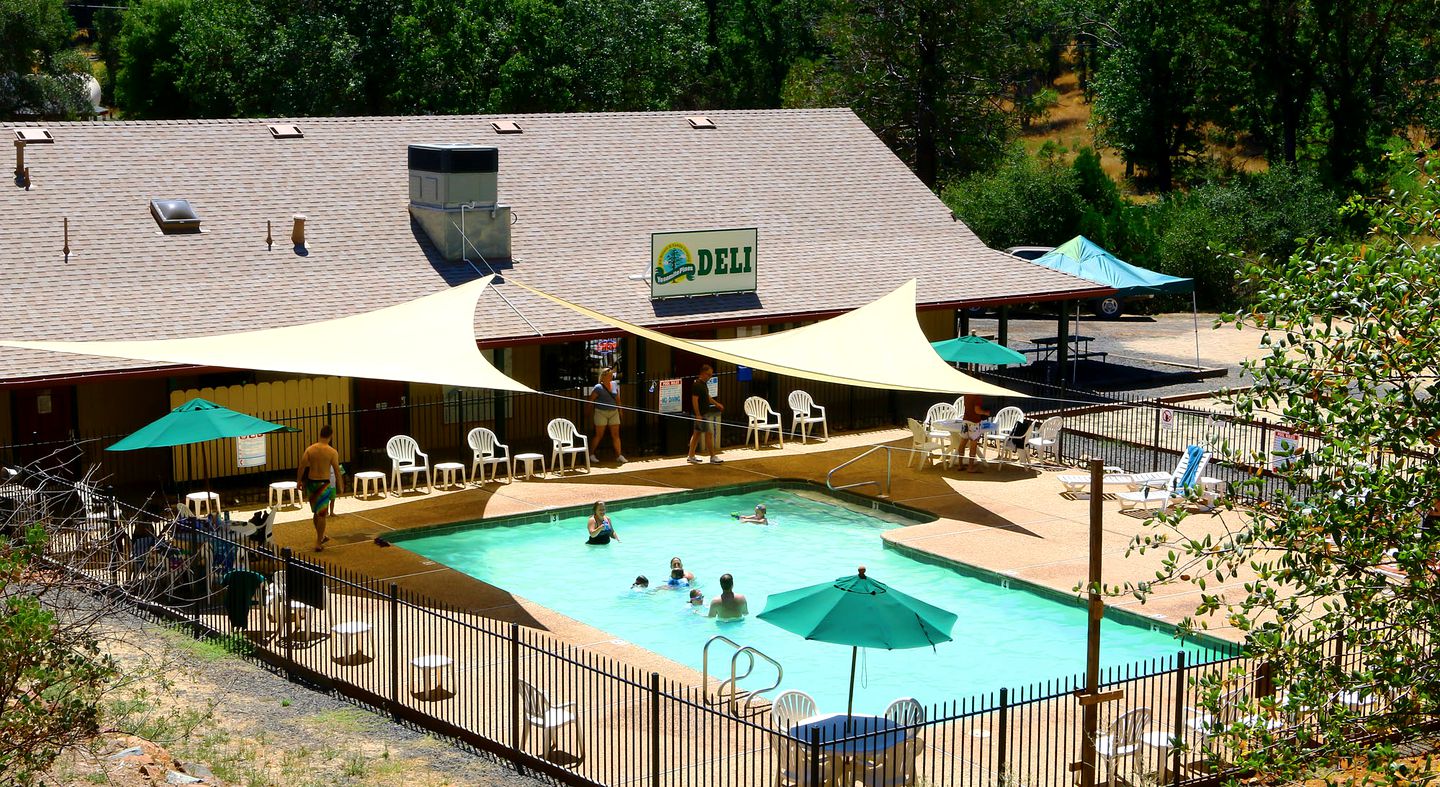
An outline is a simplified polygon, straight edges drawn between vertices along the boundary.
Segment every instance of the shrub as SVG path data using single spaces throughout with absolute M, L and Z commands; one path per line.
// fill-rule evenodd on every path
M 1072 169 L 1052 159 L 1041 160 L 1016 152 L 995 172 L 967 177 L 944 190 L 941 197 L 957 216 L 989 246 L 1000 249 L 1020 245 L 1057 245 L 1077 234 L 1084 208 L 1080 195 L 1078 178 Z

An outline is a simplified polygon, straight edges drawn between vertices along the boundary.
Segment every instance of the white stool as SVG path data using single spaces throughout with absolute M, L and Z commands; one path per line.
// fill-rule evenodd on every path
M 269 484 L 269 507 L 276 508 L 285 505 L 300 507 L 302 503 L 297 482 L 293 481 L 282 481 Z
M 465 483 L 465 468 L 463 464 L 455 462 L 443 462 L 435 465 L 434 469 L 437 475 L 437 486 L 448 488 L 459 486 L 463 487 Z M 460 481 L 456 482 L 455 478 L 458 471 Z
M 415 658 L 410 661 L 414 680 L 412 680 L 412 693 L 423 696 L 435 694 L 449 689 L 443 688 L 445 672 L 453 672 L 453 659 L 445 655 L 439 654 L 427 654 Z
M 196 492 L 187 494 L 186 499 L 193 513 L 198 517 L 204 517 L 213 513 L 218 515 L 222 510 L 218 493 L 208 492 Z
M 544 455 L 537 453 L 521 453 L 514 456 L 514 460 L 518 465 L 523 463 L 526 480 L 531 480 L 535 462 L 539 462 L 542 477 L 546 472 L 545 459 Z
M 332 652 L 332 660 L 344 664 L 353 664 L 373 660 L 375 648 L 372 624 L 364 621 L 348 621 L 331 627 L 334 648 Z M 368 642 L 370 651 L 365 648 Z M 353 638 L 354 646 L 350 647 Z
M 380 495 L 388 495 L 388 480 L 385 474 L 379 471 L 363 471 L 353 474 L 353 496 L 358 497 L 370 497 Z

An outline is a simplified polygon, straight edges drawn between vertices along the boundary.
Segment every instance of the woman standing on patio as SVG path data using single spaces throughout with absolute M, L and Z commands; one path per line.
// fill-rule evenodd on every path
M 600 373 L 598 383 L 592 387 L 587 398 L 593 403 L 593 421 L 595 425 L 595 437 L 590 460 L 592 464 L 598 463 L 599 459 L 594 452 L 598 450 L 603 436 L 608 426 L 617 463 L 624 464 L 626 460 L 621 449 L 619 404 L 620 400 L 619 387 L 613 378 L 613 369 L 605 368 Z

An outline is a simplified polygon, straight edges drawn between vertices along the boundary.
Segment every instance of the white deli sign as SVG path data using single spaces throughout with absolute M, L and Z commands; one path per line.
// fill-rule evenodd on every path
M 683 411 L 683 380 L 679 379 L 659 380 L 659 413 L 679 413 Z
M 266 449 L 266 437 L 263 433 L 235 438 L 237 454 L 237 468 L 264 466 L 267 462 Z
M 722 293 L 753 292 L 757 289 L 756 256 L 757 229 L 752 228 L 652 233 L 650 261 L 651 298 L 656 299 Z

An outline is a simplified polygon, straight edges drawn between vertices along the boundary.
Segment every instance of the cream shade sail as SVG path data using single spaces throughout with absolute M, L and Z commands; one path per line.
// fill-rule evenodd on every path
M 157 340 L 111 341 L 0 341 L 0 346 L 179 364 L 399 381 L 525 392 L 532 390 L 493 367 L 477 347 L 474 329 L 477 301 L 493 277 L 488 276 L 432 295 L 375 311 L 308 324 L 219 335 Z
M 733 339 L 709 340 L 680 339 L 615 318 L 547 294 L 509 278 L 505 281 L 632 334 L 693 353 L 754 368 L 816 380 L 865 387 L 902 391 L 1023 397 L 1019 393 L 976 379 L 957 370 L 939 357 L 920 328 L 915 309 L 916 284 L 913 279 L 878 300 L 844 314 L 806 326 L 777 333 Z

